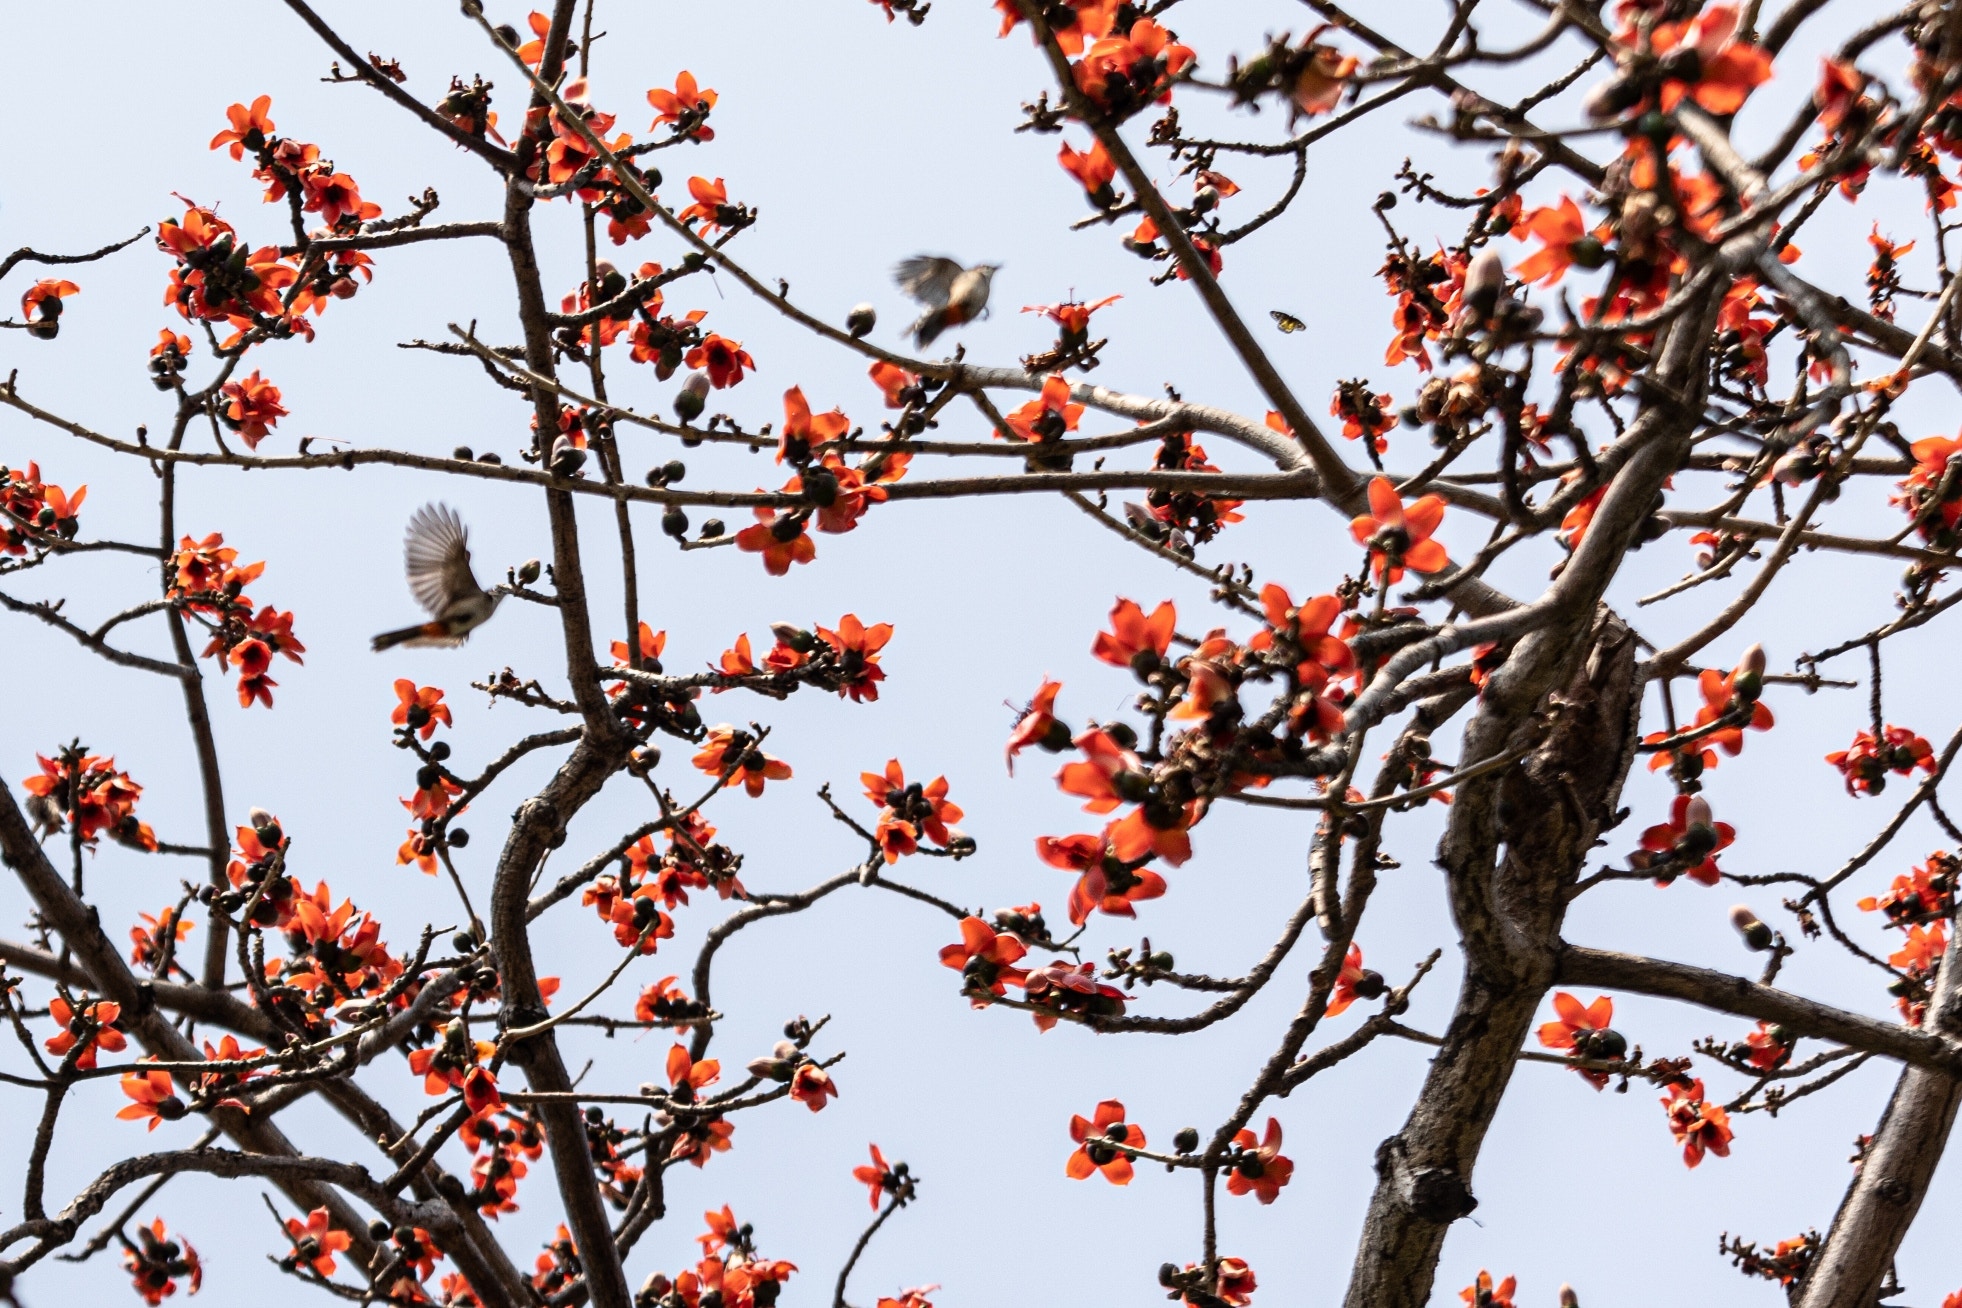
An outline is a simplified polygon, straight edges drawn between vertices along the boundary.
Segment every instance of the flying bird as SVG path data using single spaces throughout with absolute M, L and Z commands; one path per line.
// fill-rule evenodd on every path
M 991 278 L 1000 266 L 984 264 L 964 269 L 957 260 L 941 256 L 917 256 L 900 262 L 895 269 L 895 281 L 904 293 L 928 307 L 910 329 L 917 347 L 924 348 L 946 329 L 970 322 L 983 315 L 989 300 Z
M 382 633 L 373 639 L 373 650 L 380 651 L 399 645 L 415 647 L 456 647 L 466 642 L 469 633 L 489 619 L 505 593 L 501 587 L 486 591 L 480 587 L 471 569 L 466 528 L 454 510 L 443 504 L 427 504 L 410 518 L 405 537 L 405 568 L 410 590 L 433 620 L 422 624 Z

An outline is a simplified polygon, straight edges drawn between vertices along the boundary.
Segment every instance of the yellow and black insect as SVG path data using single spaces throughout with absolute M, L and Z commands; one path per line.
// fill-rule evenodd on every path
M 1270 315 L 1283 333 L 1291 334 L 1305 330 L 1306 324 L 1296 316 L 1281 310 L 1270 310 Z

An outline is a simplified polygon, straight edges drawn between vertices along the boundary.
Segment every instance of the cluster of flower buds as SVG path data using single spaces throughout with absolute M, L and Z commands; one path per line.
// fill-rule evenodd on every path
M 151 827 L 136 817 L 135 810 L 143 789 L 115 765 L 113 757 L 95 756 L 77 741 L 61 749 L 54 758 L 36 755 L 42 772 L 23 781 L 29 816 L 44 834 L 54 834 L 73 822 L 82 844 L 94 849 L 101 834 L 133 849 L 154 852 L 159 844 Z

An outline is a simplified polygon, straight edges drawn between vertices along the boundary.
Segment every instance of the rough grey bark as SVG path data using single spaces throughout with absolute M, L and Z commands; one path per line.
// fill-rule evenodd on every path
M 1875 1308 L 1879 1289 L 1925 1197 L 1962 1103 L 1962 1081 L 1938 1071 L 1906 1066 L 1818 1254 L 1793 1298 L 1793 1308 Z M 1962 950 L 1951 923 L 1949 942 L 1925 1023 L 1942 1035 L 1962 1034 Z
M 1567 894 L 1612 813 L 1639 734 L 1640 687 L 1631 633 L 1599 601 L 1665 480 L 1680 465 L 1698 418 L 1694 405 L 1651 402 L 1617 444 L 1630 452 L 1567 566 L 1543 599 L 1552 620 L 1524 636 L 1488 682 L 1478 712 L 1467 727 L 1462 756 L 1482 759 L 1534 744 L 1519 764 L 1461 786 L 1438 853 L 1466 961 L 1457 1007 L 1404 1128 L 1378 1147 L 1377 1176 L 1345 1301 L 1346 1308 L 1415 1308 L 1429 1301 L 1439 1254 L 1449 1225 L 1477 1206 L 1470 1182 L 1473 1168 L 1539 1004 L 1554 979 Z M 1700 397 L 1703 368 L 1696 349 L 1713 325 L 1716 305 L 1709 297 L 1674 324 L 1657 369 L 1660 393 Z

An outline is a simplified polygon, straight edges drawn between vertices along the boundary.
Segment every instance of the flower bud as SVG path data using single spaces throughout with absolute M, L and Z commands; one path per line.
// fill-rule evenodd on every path
M 1491 316 L 1504 289 L 1505 283 L 1505 269 L 1499 254 L 1488 247 L 1474 258 L 1468 268 L 1462 298 L 1464 303 L 1481 320 Z
M 875 307 L 869 303 L 859 303 L 847 313 L 846 324 L 849 334 L 855 339 L 864 337 L 874 329 L 877 320 Z
M 1200 1135 L 1196 1128 L 1186 1127 L 1178 1131 L 1174 1137 L 1173 1143 L 1176 1151 L 1181 1154 L 1191 1154 L 1197 1149 L 1200 1141 Z
M 1559 1308 L 1579 1308 L 1579 1301 L 1576 1293 L 1570 1284 L 1563 1283 L 1559 1288 L 1558 1295 Z
M 455 460 L 466 462 L 474 461 L 475 455 L 471 448 L 466 445 L 460 445 L 454 448 L 452 456 Z
M 1732 925 L 1739 933 L 1748 949 L 1758 952 L 1769 950 L 1773 946 L 1774 934 L 1771 928 L 1760 920 L 1747 905 L 1739 904 L 1730 908 L 1729 917 Z
M 540 577 L 542 570 L 542 565 L 539 559 L 533 558 L 525 561 L 518 569 L 517 576 L 520 584 L 528 586 L 536 582 Z
M 553 443 L 548 461 L 548 470 L 556 477 L 572 477 L 584 465 L 587 455 L 584 449 L 575 445 L 566 435 L 560 435 Z

